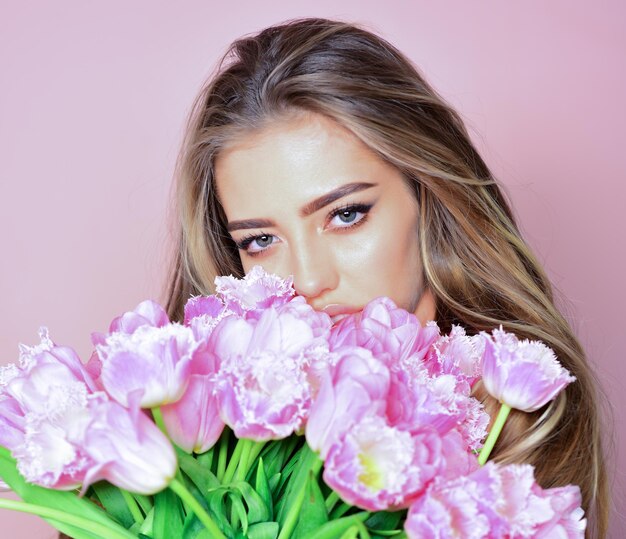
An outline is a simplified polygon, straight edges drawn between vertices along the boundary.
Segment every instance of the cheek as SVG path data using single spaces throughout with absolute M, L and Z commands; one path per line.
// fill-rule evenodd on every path
M 421 290 L 421 267 L 416 226 L 414 220 L 406 218 L 398 223 L 398 219 L 391 219 L 395 226 L 390 226 L 389 220 L 379 220 L 370 224 L 363 232 L 351 238 L 349 242 L 345 242 L 335 255 L 346 285 L 356 293 L 366 296 L 364 300 L 368 301 L 378 296 L 385 295 L 390 297 L 400 306 L 406 308 L 412 307 Z
M 289 263 L 288 251 L 282 244 L 277 246 L 270 255 L 262 255 L 258 257 L 250 257 L 240 253 L 240 257 L 244 271 L 246 274 L 255 266 L 261 266 L 264 271 L 277 275 L 284 279 L 288 277 L 292 274 L 292 269 Z

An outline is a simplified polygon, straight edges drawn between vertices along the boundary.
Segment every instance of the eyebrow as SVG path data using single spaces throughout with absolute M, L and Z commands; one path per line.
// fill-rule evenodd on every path
M 365 190 L 375 186 L 378 184 L 366 182 L 354 182 L 339 187 L 311 201 L 301 208 L 299 213 L 302 218 L 310 215 L 339 199 L 353 193 Z M 231 221 L 227 225 L 228 232 L 245 229 L 271 227 L 275 226 L 274 220 L 266 219 L 248 219 L 244 220 Z

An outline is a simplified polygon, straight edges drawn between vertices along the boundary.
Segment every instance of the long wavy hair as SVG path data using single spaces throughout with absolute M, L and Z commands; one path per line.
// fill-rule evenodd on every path
M 414 193 L 419 205 L 419 244 L 425 282 L 433 293 L 437 308 L 436 320 L 443 331 L 458 323 L 472 333 L 501 326 L 523 338 L 542 340 L 555 351 L 560 361 L 578 379 L 550 404 L 533 414 L 513 411 L 491 457 L 501 463 L 528 463 L 534 465 L 536 478 L 544 488 L 572 484 L 581 487 L 584 509 L 589 517 L 588 536 L 604 537 L 607 527 L 609 500 L 602 446 L 596 382 L 578 340 L 555 305 L 552 289 L 546 274 L 520 234 L 511 210 L 496 180 L 472 144 L 460 116 L 432 89 L 408 58 L 382 38 L 358 26 L 339 21 L 311 18 L 288 21 L 234 41 L 195 101 L 177 165 L 177 214 L 179 218 L 179 243 L 167 292 L 167 309 L 172 319 L 181 320 L 184 302 L 192 295 L 213 293 L 213 282 L 216 275 L 231 274 L 242 277 L 244 272 L 237 249 L 226 230 L 226 221 L 214 184 L 214 161 L 220 150 L 239 137 L 298 111 L 322 114 L 350 130 L 374 152 L 401 171 Z M 474 393 L 493 415 L 497 405 L 478 384 Z

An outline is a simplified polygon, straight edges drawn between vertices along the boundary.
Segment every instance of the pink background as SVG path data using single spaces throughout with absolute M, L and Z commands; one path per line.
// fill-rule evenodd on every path
M 478 147 L 513 199 L 524 233 L 569 303 L 567 310 L 611 401 L 615 417 L 614 511 L 611 537 L 618 539 L 626 530 L 624 504 L 626 424 L 623 420 L 626 336 L 618 319 L 626 302 L 624 286 L 624 231 L 626 90 L 626 6 L 621 2 L 532 1 L 528 2 L 318 1 L 315 8 L 301 1 L 219 3 L 215 2 L 156 2 L 14 1 L 4 0 L 0 12 L 0 229 L 1 363 L 16 361 L 18 342 L 34 344 L 40 324 L 47 324 L 55 342 L 74 346 L 85 360 L 90 352 L 89 332 L 106 329 L 111 318 L 149 296 L 159 300 L 168 253 L 166 217 L 172 172 L 186 113 L 200 85 L 232 39 L 295 16 L 325 16 L 363 23 L 392 41 L 420 66 L 427 78 L 462 114 Z M 53 538 L 54 532 L 39 519 L 0 510 L 0 535 L 12 538 Z

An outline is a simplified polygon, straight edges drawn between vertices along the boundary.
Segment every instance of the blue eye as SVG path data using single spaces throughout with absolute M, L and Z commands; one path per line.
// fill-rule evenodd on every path
M 358 212 L 351 210 L 350 211 L 346 210 L 336 215 L 342 222 L 349 223 L 353 222 L 356 219 Z
M 237 248 L 245 251 L 249 254 L 253 255 L 264 250 L 274 242 L 276 235 L 262 233 L 258 235 L 252 235 L 244 237 L 240 242 L 236 242 Z
M 373 205 L 363 204 L 350 204 L 336 209 L 331 212 L 331 224 L 337 217 L 338 221 L 334 223 L 340 228 L 349 228 L 363 222 Z
M 273 241 L 273 236 L 271 235 L 261 235 L 263 236 L 258 236 L 254 241 L 256 242 L 259 247 L 264 248 L 269 246 Z

